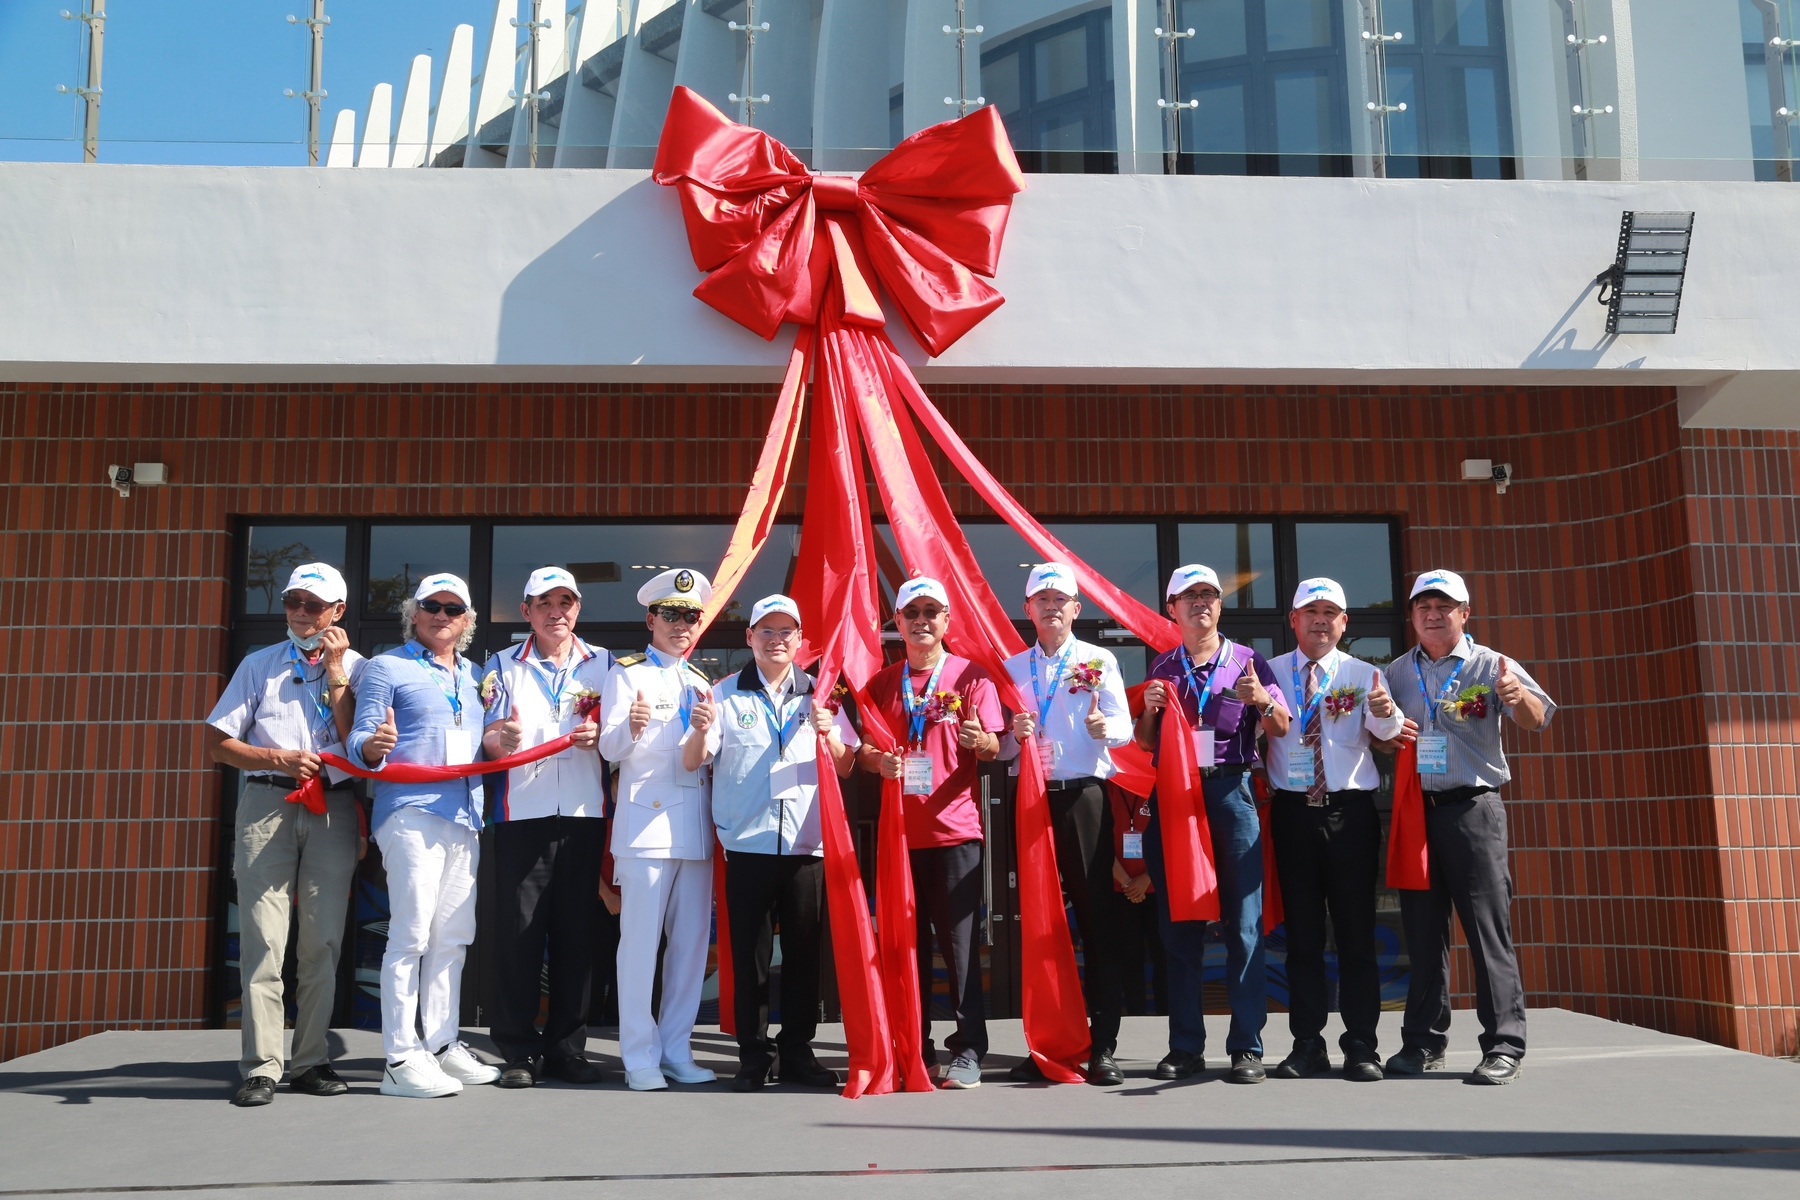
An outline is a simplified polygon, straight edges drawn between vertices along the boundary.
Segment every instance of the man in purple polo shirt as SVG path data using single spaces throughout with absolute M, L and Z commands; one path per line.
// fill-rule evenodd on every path
M 1287 733 L 1291 718 L 1271 667 L 1255 649 L 1232 643 L 1221 635 L 1222 589 L 1213 569 L 1196 563 L 1176 569 L 1166 590 L 1168 614 L 1181 630 L 1182 644 L 1159 656 L 1150 667 L 1135 737 L 1141 748 L 1156 751 L 1164 710 L 1174 698 L 1196 729 L 1196 746 L 1212 843 L 1227 952 L 1227 990 L 1232 1016 L 1227 1045 L 1231 1083 L 1259 1083 L 1265 1079 L 1261 1032 L 1266 1020 L 1265 971 L 1262 926 L 1263 861 L 1257 808 L 1251 785 L 1259 724 L 1278 737 Z M 1145 858 L 1154 885 L 1167 960 L 1170 1019 L 1169 1052 L 1154 1070 L 1158 1079 L 1181 1079 L 1204 1069 L 1202 972 L 1206 926 L 1198 921 L 1174 921 L 1170 914 L 1159 819 L 1154 810 L 1144 833 Z

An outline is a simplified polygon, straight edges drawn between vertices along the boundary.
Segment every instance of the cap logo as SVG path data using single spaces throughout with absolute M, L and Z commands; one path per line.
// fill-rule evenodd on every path
M 1427 584 L 1446 584 L 1447 582 L 1443 577 L 1434 575 L 1422 581 Z
M 1318 584 L 1309 589 L 1309 594 L 1315 595 L 1328 593 L 1332 590 L 1328 585 Z
M 694 586 L 694 576 L 690 571 L 682 570 L 675 575 L 674 586 L 677 592 L 684 593 L 692 591 Z

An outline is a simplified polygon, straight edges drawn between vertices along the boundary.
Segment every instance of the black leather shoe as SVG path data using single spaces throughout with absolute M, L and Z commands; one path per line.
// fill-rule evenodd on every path
M 1329 1072 L 1331 1066 L 1325 1043 L 1322 1038 L 1311 1038 L 1296 1042 L 1291 1051 L 1270 1073 L 1277 1078 L 1290 1079 L 1302 1079 Z
M 597 1084 L 604 1081 L 606 1072 L 599 1064 L 589 1059 L 583 1054 L 545 1060 L 544 1074 L 561 1081 L 579 1085 Z
M 1033 1058 L 1028 1057 L 1008 1070 L 1008 1079 L 1015 1082 L 1026 1083 L 1044 1082 L 1045 1078 L 1041 1069 Z
M 494 1085 L 506 1089 L 527 1089 L 536 1085 L 541 1064 L 529 1059 L 506 1063 L 502 1068 L 500 1076 Z
M 1397 1076 L 1419 1076 L 1427 1071 L 1440 1070 L 1445 1067 L 1445 1057 L 1442 1051 L 1431 1051 L 1416 1047 L 1406 1047 L 1386 1060 L 1384 1070 L 1386 1075 Z
M 1380 1081 L 1386 1076 L 1381 1061 L 1374 1050 L 1360 1040 L 1355 1040 L 1344 1048 L 1345 1059 L 1342 1072 L 1345 1079 L 1354 1082 L 1371 1082 Z
M 1087 1068 L 1087 1081 L 1090 1085 L 1101 1086 L 1115 1086 L 1123 1084 L 1124 1080 L 1123 1074 L 1111 1055 L 1106 1053 L 1096 1053 L 1090 1058 Z
M 774 1064 L 770 1063 L 765 1065 L 742 1067 L 732 1082 L 732 1091 L 740 1093 L 746 1093 L 760 1091 L 774 1078 Z
M 290 1091 L 317 1096 L 332 1096 L 344 1094 L 348 1091 L 347 1085 L 329 1065 L 321 1064 L 304 1070 L 289 1080 Z
M 841 1086 L 841 1080 L 835 1072 L 825 1067 L 815 1059 L 811 1059 L 796 1066 L 783 1065 L 778 1073 L 779 1082 L 817 1088 L 836 1088 Z
M 1523 1071 L 1520 1060 L 1509 1055 L 1497 1053 L 1488 1053 L 1465 1081 L 1470 1084 L 1489 1085 L 1507 1085 L 1518 1079 Z
M 1260 1054 L 1247 1051 L 1240 1051 L 1231 1053 L 1231 1066 L 1227 1077 L 1229 1082 L 1241 1084 L 1257 1084 L 1265 1081 L 1267 1074 Z
M 277 1082 L 267 1076 L 253 1075 L 246 1079 L 235 1094 L 232 1103 L 239 1107 L 253 1107 L 271 1104 Z
M 1153 1073 L 1154 1077 L 1161 1080 L 1176 1080 L 1188 1078 L 1205 1069 L 1205 1062 L 1202 1055 L 1172 1049 L 1157 1065 Z

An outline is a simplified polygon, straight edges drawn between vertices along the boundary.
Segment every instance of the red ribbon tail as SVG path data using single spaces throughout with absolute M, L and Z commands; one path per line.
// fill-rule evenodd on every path
M 1164 709 L 1158 759 L 1157 808 L 1163 848 L 1171 919 L 1217 921 L 1220 913 L 1217 882 L 1203 792 L 1192 753 L 1191 728 L 1178 704 Z
M 1263 891 L 1263 928 L 1265 934 L 1271 933 L 1284 919 L 1284 908 L 1278 873 L 1272 829 L 1272 812 L 1268 802 L 1270 791 L 1265 780 L 1258 776 L 1253 783 L 1257 800 L 1264 872 Z
M 319 774 L 314 774 L 302 783 L 300 787 L 284 796 L 287 803 L 297 803 L 310 812 L 316 815 L 325 815 L 327 808 L 323 785 Z
M 1084 1063 L 1091 1047 L 1084 996 L 1074 956 L 1054 853 L 1054 838 L 1041 764 L 1033 747 L 1021 747 L 1016 807 L 1022 937 L 1024 1034 L 1029 1051 L 1047 1079 L 1061 1083 L 1085 1082 Z
M 877 922 L 881 952 L 882 974 L 890 1018 L 897 1079 L 904 1091 L 929 1091 L 934 1089 L 923 1064 L 922 1030 L 920 1020 L 922 992 L 916 950 L 916 904 L 911 878 L 900 781 L 883 779 L 878 839 Z
M 849 1060 L 843 1097 L 853 1099 L 866 1094 L 884 1094 L 896 1090 L 895 1047 L 880 969 L 880 955 L 838 780 L 821 738 L 818 798 L 824 847 L 826 900 Z
M 713 883 L 716 930 L 716 970 L 718 985 L 719 1027 L 722 1033 L 735 1035 L 735 977 L 726 892 L 726 864 L 722 846 L 715 846 Z
M 1386 885 L 1395 889 L 1424 890 L 1430 887 L 1428 842 L 1426 835 L 1422 784 L 1418 775 L 1416 746 L 1409 741 L 1398 752 L 1395 765 L 1393 803 L 1386 876 Z

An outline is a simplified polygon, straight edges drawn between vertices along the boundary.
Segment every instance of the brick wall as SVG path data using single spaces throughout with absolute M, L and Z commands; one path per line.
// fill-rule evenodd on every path
M 1794 442 L 1716 447 L 1678 429 L 1672 392 L 1654 389 L 1282 389 L 957 386 L 932 391 L 975 450 L 1030 509 L 1051 516 L 1247 513 L 1396 513 L 1404 524 L 1404 566 L 1461 569 L 1476 589 L 1475 636 L 1527 664 L 1564 708 L 1548 733 L 1513 737 L 1516 781 L 1509 795 L 1518 888 L 1517 929 L 1531 998 L 1764 1051 L 1792 1053 L 1796 894 L 1791 740 L 1793 657 L 1766 649 L 1791 639 L 1792 618 L 1774 594 L 1794 594 Z M 207 1015 L 219 810 L 217 774 L 202 758 L 199 725 L 223 682 L 233 519 L 252 515 L 731 516 L 741 501 L 773 400 L 767 387 L 0 385 L 0 650 L 16 678 L 0 695 L 0 1059 L 109 1027 L 202 1025 Z M 108 462 L 164 461 L 174 483 L 120 500 L 100 482 Z M 1457 477 L 1465 456 L 1513 462 L 1518 477 L 1506 497 Z M 1767 563 L 1786 572 L 1752 614 L 1736 595 Z M 970 490 L 953 484 L 951 498 L 967 514 L 983 511 Z M 805 489 L 793 489 L 784 507 L 800 515 Z

